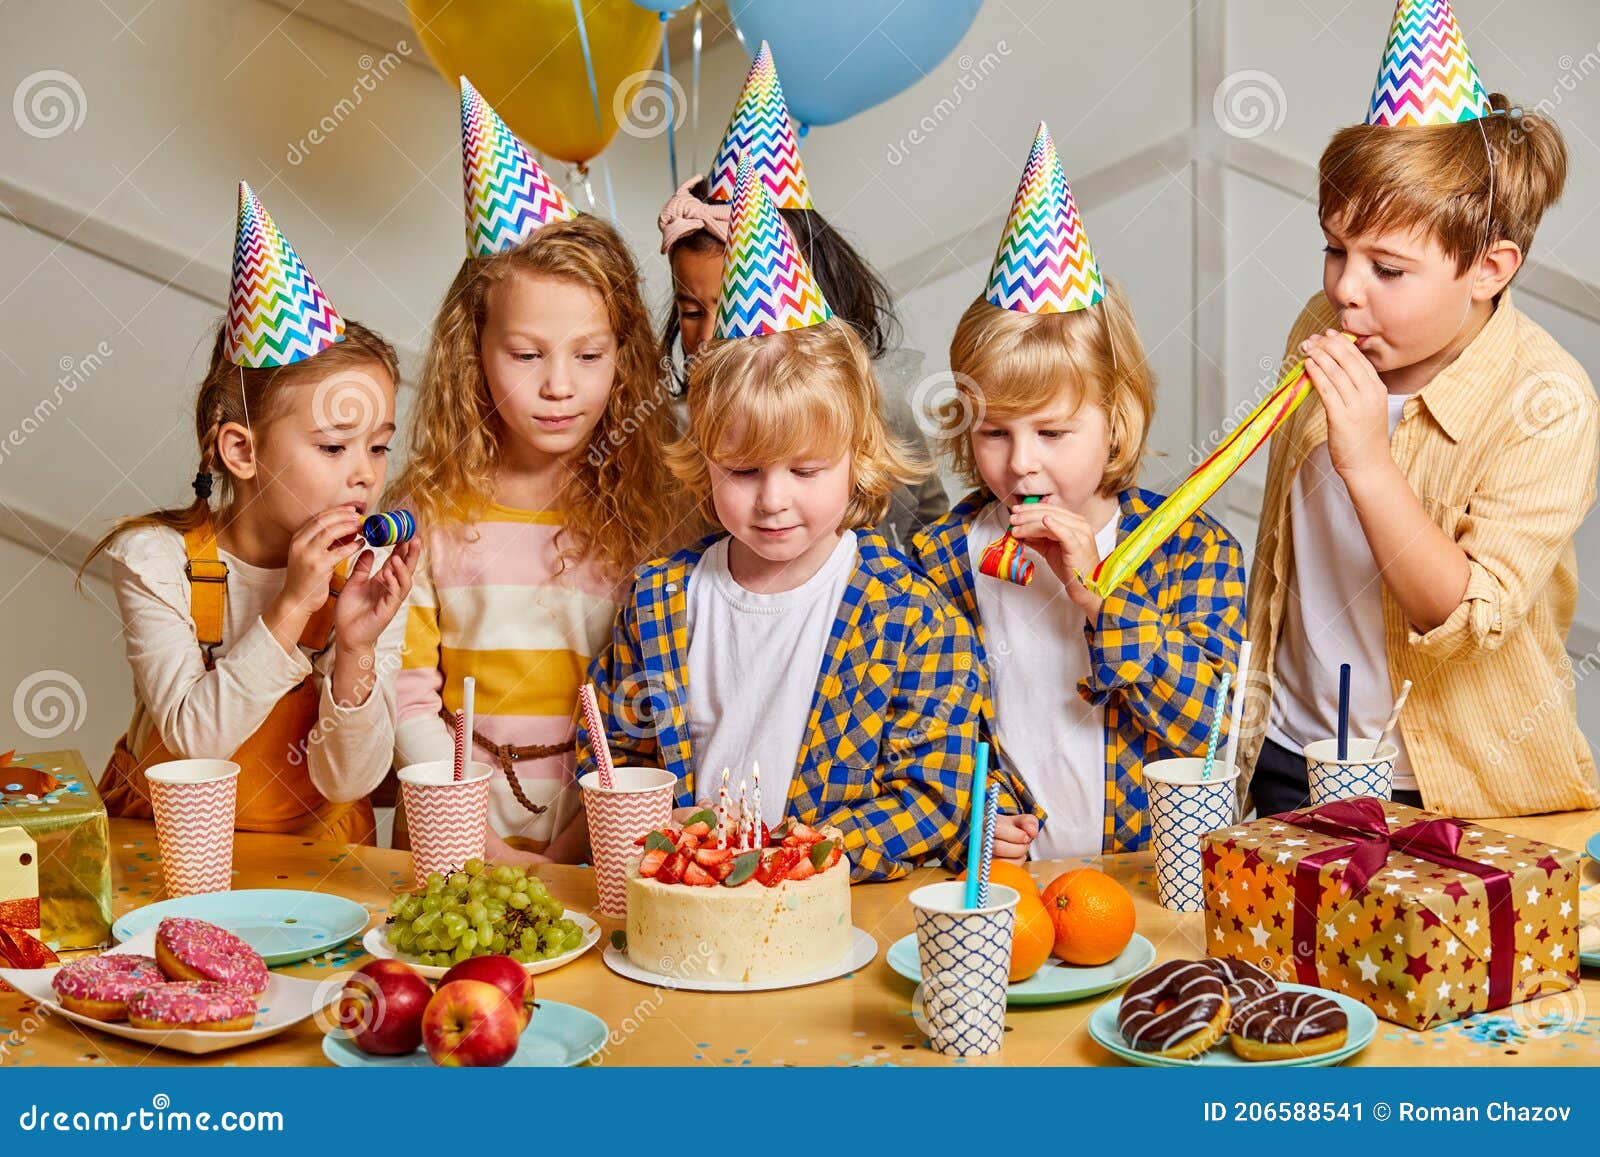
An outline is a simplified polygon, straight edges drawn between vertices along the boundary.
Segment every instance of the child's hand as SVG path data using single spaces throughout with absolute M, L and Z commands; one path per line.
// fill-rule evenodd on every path
M 493 865 L 506 865 L 531 867 L 551 863 L 551 858 L 543 854 L 516 849 L 505 842 L 491 826 L 486 831 L 484 860 Z
M 1041 829 L 1036 816 L 997 814 L 995 824 L 994 842 L 992 853 L 994 859 L 1023 865 L 1028 857 L 1028 850 Z
M 1083 611 L 1091 623 L 1098 618 L 1103 600 L 1083 585 L 1078 576 L 1090 574 L 1100 562 L 1093 529 L 1082 516 L 1064 508 L 1042 503 L 1012 505 L 1010 526 L 1013 535 L 1038 551 L 1051 570 L 1062 583 L 1070 600 Z
M 1323 404 L 1327 416 L 1329 456 L 1336 471 L 1343 477 L 1391 461 L 1388 426 L 1387 389 L 1371 364 L 1354 344 L 1332 329 L 1303 341 L 1301 348 L 1306 354 L 1306 371 Z
M 294 535 L 289 546 L 285 586 L 281 596 L 292 608 L 308 615 L 321 608 L 328 598 L 332 574 L 338 563 L 348 556 L 359 539 L 360 519 L 353 506 L 344 505 L 321 512 L 309 519 Z
M 413 538 L 393 548 L 382 568 L 372 574 L 376 554 L 369 550 L 363 552 L 352 569 L 335 605 L 335 634 L 341 649 L 370 650 L 386 627 L 403 605 L 411 589 L 414 565 L 420 550 L 419 540 Z

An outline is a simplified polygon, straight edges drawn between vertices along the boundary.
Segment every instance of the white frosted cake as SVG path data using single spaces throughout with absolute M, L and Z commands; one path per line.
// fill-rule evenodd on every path
M 849 889 L 849 860 L 843 856 L 838 832 L 788 823 L 769 835 L 762 850 L 722 848 L 707 823 L 691 821 L 681 830 L 670 828 L 649 834 L 642 859 L 630 866 L 627 884 L 626 953 L 640 968 L 681 979 L 755 983 L 797 977 L 836 964 L 848 954 L 853 935 Z

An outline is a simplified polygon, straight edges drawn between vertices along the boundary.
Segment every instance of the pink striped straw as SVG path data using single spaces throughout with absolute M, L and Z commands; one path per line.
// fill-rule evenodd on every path
M 606 790 L 614 790 L 613 764 L 609 746 L 601 726 L 593 684 L 585 684 L 580 688 L 579 697 L 590 737 L 599 776 L 600 786 Z
M 453 755 L 453 780 L 459 782 L 464 779 L 465 758 L 465 716 L 463 710 L 457 709 L 454 714 Z

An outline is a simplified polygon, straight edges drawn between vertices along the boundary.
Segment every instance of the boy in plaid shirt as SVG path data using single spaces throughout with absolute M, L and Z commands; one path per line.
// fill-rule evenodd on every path
M 1125 295 L 1102 280 L 1043 126 L 985 293 L 962 317 L 950 349 L 959 403 L 945 407 L 942 442 L 962 479 L 979 488 L 913 541 L 914 562 L 976 629 L 992 697 L 985 705 L 985 731 L 995 742 L 1000 809 L 994 855 L 1014 861 L 1133 851 L 1148 843 L 1143 765 L 1152 760 L 1203 754 L 1222 675 L 1235 669 L 1244 626 L 1244 574 L 1240 549 L 1228 530 L 1201 512 L 1190 518 L 1126 581 L 1102 599 L 1080 581 L 1162 498 L 1135 485 L 1154 400 L 1152 379 Z M 1046 564 L 1026 584 L 980 572 L 985 549 L 1009 533 L 1019 560 L 1023 543 Z
M 669 450 L 669 463 L 710 520 L 724 529 L 694 546 L 638 568 L 608 645 L 589 668 L 608 741 L 617 764 L 664 766 L 678 777 L 678 804 L 716 806 L 724 781 L 737 793 L 759 782 L 760 818 L 771 827 L 787 818 L 840 829 L 855 882 L 894 879 L 926 859 L 952 860 L 968 812 L 984 680 L 971 627 L 875 532 L 893 488 L 921 475 L 887 430 L 869 356 L 850 326 L 832 317 L 782 220 L 754 182 L 741 178 L 732 215 L 732 248 L 755 244 L 763 260 L 730 252 L 716 327 L 718 341 L 691 366 L 687 435 Z M 588 736 L 580 723 L 580 759 L 593 759 Z

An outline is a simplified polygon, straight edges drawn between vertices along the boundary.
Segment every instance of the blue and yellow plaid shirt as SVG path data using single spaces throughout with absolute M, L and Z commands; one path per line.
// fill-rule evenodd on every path
M 972 627 L 874 531 L 857 530 L 858 558 L 831 629 L 787 799 L 786 813 L 816 827 L 825 823 L 842 829 L 854 882 L 895 879 L 926 859 L 956 864 L 965 837 L 981 704 L 987 701 L 987 680 Z M 614 760 L 620 764 L 662 766 L 677 775 L 677 805 L 692 805 L 696 794 L 689 724 L 687 585 L 694 568 L 717 535 L 696 546 L 641 566 L 614 625 L 613 638 L 588 670 Z M 593 769 L 592 749 L 579 712 L 578 758 L 583 770 Z
M 1224 672 L 1234 672 L 1245 626 L 1245 576 L 1239 544 L 1221 524 L 1202 512 L 1185 521 L 1127 581 L 1107 595 L 1097 621 L 1085 624 L 1090 672 L 1077 689 L 1085 700 L 1104 709 L 1106 783 L 1103 852 L 1139 851 L 1148 841 L 1143 764 L 1154 760 L 1204 754 L 1218 685 Z M 987 671 L 986 639 L 978 616 L 967 531 L 994 495 L 980 488 L 913 540 L 913 562 L 974 625 Z M 1004 785 L 998 798 L 1001 809 L 1044 816 L 1025 785 L 1025 769 L 1013 769 L 997 749 Z M 1160 495 L 1133 486 L 1120 494 L 1119 541 L 1163 501 Z M 994 736 L 991 702 L 983 704 L 984 736 Z

